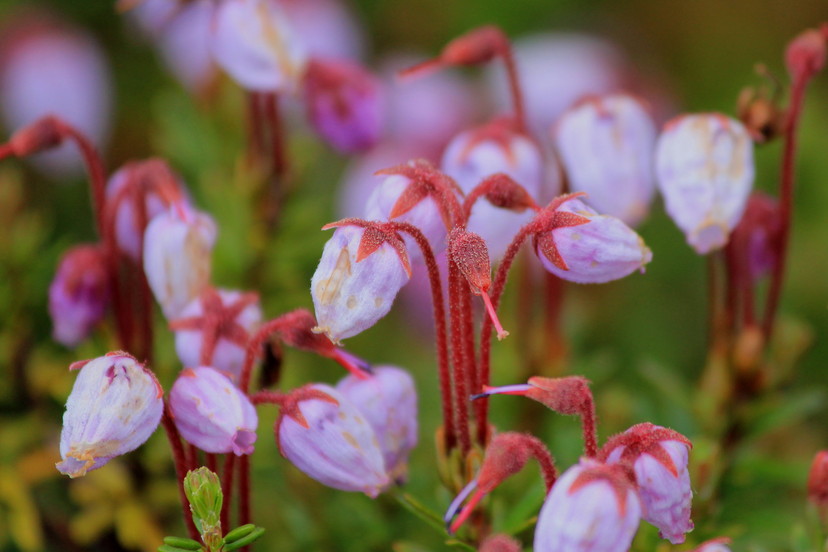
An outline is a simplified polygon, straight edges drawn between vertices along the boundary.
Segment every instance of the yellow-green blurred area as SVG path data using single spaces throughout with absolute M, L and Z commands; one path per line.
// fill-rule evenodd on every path
M 646 274 L 603 286 L 567 286 L 563 323 L 569 347 L 565 373 L 584 375 L 594 383 L 601 439 L 644 420 L 673 428 L 693 439 L 694 530 L 688 544 L 719 536 L 731 536 L 734 550 L 811 550 L 805 484 L 813 453 L 828 446 L 826 389 L 828 354 L 828 72 L 822 72 L 810 87 L 801 127 L 794 223 L 777 338 L 768 358 L 775 386 L 746 407 L 749 423 L 725 473 L 700 381 L 707 355 L 706 261 L 694 254 L 658 202 L 639 231 L 654 253 Z M 60 184 L 43 178 L 22 162 L 6 158 L 0 166 L 0 551 L 75 550 L 155 550 L 165 534 L 185 535 L 168 444 L 160 428 L 145 446 L 78 480 L 69 480 L 55 470 L 63 406 L 75 379 L 67 365 L 117 348 L 111 322 L 73 351 L 52 342 L 46 294 L 60 254 L 72 245 L 95 239 L 86 180 Z M 318 229 L 336 218 L 335 201 L 346 161 L 303 129 L 289 136 L 290 190 L 276 229 L 268 234 L 260 216 L 258 175 L 245 164 L 244 94 L 226 78 L 208 100 L 191 98 L 164 70 L 152 49 L 130 33 L 112 1 L 54 1 L 41 4 L 92 32 L 105 48 L 115 79 L 115 122 L 105 161 L 111 170 L 131 159 L 161 156 L 183 175 L 197 205 L 215 218 L 220 231 L 214 259 L 214 282 L 221 287 L 259 290 L 267 319 L 296 307 L 312 307 L 308 284 L 328 235 Z M 759 61 L 787 82 L 782 56 L 789 39 L 828 18 L 825 0 L 779 2 L 774 0 L 612 1 L 560 0 L 357 0 L 349 3 L 365 27 L 370 61 L 391 50 L 435 54 L 448 40 L 476 26 L 495 22 L 513 38 L 536 32 L 583 31 L 609 39 L 625 51 L 641 75 L 652 75 L 671 96 L 676 111 L 733 111 L 741 88 L 762 83 L 753 70 Z M 377 499 L 328 489 L 303 475 L 280 456 L 271 432 L 277 408 L 262 405 L 253 470 L 254 522 L 268 530 L 256 549 L 287 551 L 419 551 L 450 549 L 446 535 L 415 516 L 389 495 Z M 437 477 L 434 440 L 440 412 L 434 355 L 429 336 L 400 308 L 346 345 L 372 362 L 400 365 L 413 372 L 420 396 L 420 444 L 412 455 L 406 492 L 440 516 L 452 498 Z M 578 419 L 556 416 L 539 405 L 513 396 L 491 401 L 493 422 L 499 430 L 532 431 L 545 441 L 562 470 L 577 461 L 582 446 Z M 526 344 L 543 339 L 541 326 L 517 316 L 517 269 L 501 312 L 512 337 L 494 345 L 494 384 L 519 383 L 545 366 L 543 358 L 527 360 Z M 514 533 L 528 550 L 543 491 L 537 468 L 531 465 L 488 498 L 495 531 Z M 288 388 L 312 381 L 334 382 L 342 375 L 339 366 L 305 353 L 285 351 L 280 387 Z M 179 369 L 171 334 L 158 313 L 154 369 L 167 390 Z M 778 188 L 780 142 L 757 148 L 757 188 L 773 192 Z M 671 550 L 654 528 L 642 522 L 633 550 Z M 0 19 L 32 2 L 0 0 Z

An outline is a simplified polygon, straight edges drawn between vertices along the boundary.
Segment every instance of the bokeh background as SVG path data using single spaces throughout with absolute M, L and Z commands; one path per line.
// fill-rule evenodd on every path
M 164 534 L 184 534 L 166 439 L 159 430 L 144 447 L 79 480 L 70 481 L 55 471 L 63 406 L 75 377 L 65 369 L 74 360 L 98 356 L 114 347 L 114 333 L 104 328 L 72 352 L 51 341 L 46 292 L 60 254 L 71 245 L 95 239 L 85 178 L 46 177 L 21 161 L 5 160 L 0 167 L 0 550 L 155 550 Z M 214 216 L 220 229 L 214 264 L 214 282 L 225 287 L 259 290 L 267 318 L 296 307 L 311 307 L 309 282 L 327 235 L 318 228 L 338 217 L 337 200 L 347 162 L 298 125 L 289 133 L 290 191 L 276 229 L 268 233 L 259 215 L 256 179 L 244 168 L 245 128 L 242 92 L 225 77 L 207 96 L 193 97 L 168 73 L 151 44 L 107 1 L 56 1 L 36 4 L 88 31 L 103 48 L 113 76 L 113 121 L 104 154 L 109 168 L 154 155 L 166 158 L 188 184 L 197 205 Z M 355 0 L 346 4 L 361 24 L 369 66 L 398 51 L 420 58 L 436 53 L 448 40 L 480 24 L 496 23 L 514 38 L 536 33 L 585 32 L 614 43 L 634 70 L 633 86 L 658 91 L 664 116 L 686 111 L 735 111 L 736 96 L 745 85 L 761 83 L 752 68 L 760 61 L 785 80 L 782 52 L 790 37 L 828 18 L 825 0 L 644 1 L 501 0 Z M 828 315 L 828 185 L 828 74 L 817 77 L 805 104 L 789 269 L 781 307 L 780 340 L 773 357 L 782 383 L 751 406 L 753 425 L 717 485 L 696 484 L 696 528 L 688 543 L 727 534 L 737 550 L 808 550 L 805 484 L 812 454 L 828 445 L 826 396 Z M 707 357 L 705 263 L 691 251 L 658 202 L 639 231 L 655 254 L 645 274 L 604 286 L 568 286 L 563 319 L 570 350 L 565 371 L 592 379 L 598 407 L 600 439 L 643 420 L 672 427 L 694 439 L 694 474 L 718 466 L 717 447 L 699 414 L 699 380 Z M 447 549 L 445 537 L 387 496 L 374 499 L 324 488 L 290 466 L 278 453 L 271 431 L 276 409 L 260 407 L 260 437 L 253 460 L 254 522 L 268 529 L 259 550 L 427 551 Z M 441 513 L 451 498 L 437 480 L 433 443 L 439 415 L 436 373 L 428 329 L 411 309 L 395 308 L 390 317 L 347 343 L 353 351 L 373 361 L 404 366 L 415 375 L 421 402 L 420 444 L 411 458 L 408 491 L 431 509 Z M 578 460 L 580 442 L 578 421 L 549 414 L 540 405 L 506 397 L 492 403 L 493 420 L 500 429 L 533 430 L 547 443 L 562 468 Z M 514 531 L 528 549 L 533 531 L 524 521 L 537 513 L 543 495 L 536 467 L 506 482 L 491 498 L 496 529 Z M 545 366 L 527 361 L 526 338 L 517 336 L 495 345 L 494 382 L 515 384 Z M 306 354 L 286 350 L 281 385 L 289 387 L 310 381 L 335 382 L 340 368 Z M 155 369 L 167 389 L 179 369 L 169 333 L 158 315 Z M 757 148 L 757 189 L 776 190 L 780 143 Z M 641 527 L 634 550 L 668 550 L 651 526 Z M 36 2 L 0 0 L 0 26 Z M 506 328 L 518 326 L 514 285 L 503 308 Z M 460 71 L 487 98 L 484 70 Z M 477 120 L 484 121 L 495 109 L 483 100 Z

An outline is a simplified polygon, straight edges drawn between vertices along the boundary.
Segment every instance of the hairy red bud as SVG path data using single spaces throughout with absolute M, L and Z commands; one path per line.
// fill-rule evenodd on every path
M 60 145 L 63 141 L 65 137 L 63 130 L 64 124 L 57 117 L 49 115 L 37 120 L 37 121 L 20 129 L 14 133 L 9 141 L 9 145 L 16 156 L 21 157 L 37 153 Z
M 812 77 L 822 69 L 825 63 L 826 53 L 826 34 L 824 25 L 821 30 L 811 29 L 804 31 L 790 42 L 786 50 L 785 61 L 788 70 L 794 80 Z
M 529 208 L 535 209 L 539 206 L 525 188 L 516 182 L 510 177 L 503 173 L 496 173 L 486 178 L 481 185 L 486 186 L 485 198 L 494 206 L 518 212 L 522 212 Z

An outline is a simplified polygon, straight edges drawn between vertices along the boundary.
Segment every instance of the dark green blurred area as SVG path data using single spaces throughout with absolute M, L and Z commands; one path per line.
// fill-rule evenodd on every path
M 70 361 L 102 355 L 115 343 L 110 331 L 100 332 L 74 352 L 51 342 L 46 293 L 59 255 L 69 246 L 95 238 L 85 181 L 60 186 L 41 178 L 17 161 L 5 160 L 0 167 L 0 389 L 0 551 L 154 549 L 163 534 L 183 534 L 167 444 L 160 429 L 145 447 L 76 482 L 64 479 L 54 470 L 63 405 L 75 377 L 65 371 Z M 113 169 L 128 160 L 162 155 L 183 175 L 200 207 L 214 216 L 220 229 L 214 264 L 214 282 L 223 287 L 259 289 L 267 318 L 293 308 L 310 306 L 309 282 L 327 235 L 318 229 L 333 219 L 336 191 L 346 162 L 304 132 L 291 137 L 292 190 L 276 235 L 266 236 L 255 215 L 254 184 L 242 168 L 245 140 L 242 94 L 227 82 L 211 103 L 193 100 L 162 69 L 153 50 L 129 36 L 111 1 L 42 2 L 94 33 L 108 51 L 116 83 L 115 126 L 106 162 Z M 782 52 L 793 35 L 828 18 L 825 0 L 784 3 L 771 0 L 626 1 L 372 0 L 351 3 L 365 25 L 373 55 L 400 50 L 434 53 L 451 38 L 479 24 L 496 23 L 514 38 L 532 32 L 582 30 L 610 38 L 626 50 L 640 72 L 656 74 L 676 97 L 679 110 L 734 112 L 736 97 L 745 85 L 759 83 L 752 66 L 762 61 L 783 78 Z M 811 86 L 802 124 L 795 215 L 780 331 L 787 343 L 810 343 L 787 383 L 756 405 L 756 427 L 740 449 L 715 501 L 704 496 L 689 543 L 723 535 L 734 537 L 734 550 L 807 550 L 805 483 L 812 454 L 828 445 L 825 419 L 828 336 L 828 185 L 828 74 L 822 73 Z M 655 255 L 645 274 L 605 286 L 570 286 L 565 308 L 565 331 L 571 347 L 570 372 L 593 380 L 602 438 L 642 421 L 673 427 L 696 441 L 695 461 L 715 456 L 697 418 L 698 382 L 706 357 L 705 261 L 694 254 L 658 203 L 640 231 Z M 268 529 L 258 550 L 424 551 L 446 549 L 445 538 L 387 496 L 377 499 L 325 489 L 294 469 L 278 454 L 271 431 L 276 409 L 261 407 L 258 449 L 253 458 L 254 522 Z M 349 349 L 375 362 L 401 365 L 414 372 L 421 398 L 421 443 L 411 459 L 408 492 L 440 514 L 451 499 L 437 479 L 433 443 L 439 412 L 433 352 L 399 308 L 375 327 L 348 342 Z M 493 420 L 500 430 L 534 430 L 551 448 L 561 470 L 577 461 L 581 444 L 578 422 L 509 396 L 492 402 Z M 491 498 L 496 530 L 513 530 L 537 512 L 543 496 L 536 467 L 531 467 L 496 491 Z M 289 387 L 316 380 L 334 382 L 340 375 L 339 368 L 306 354 L 287 351 L 282 386 Z M 510 338 L 494 347 L 494 383 L 516 383 L 527 377 L 518 339 Z M 158 316 L 155 369 L 167 389 L 178 369 L 171 337 Z M 757 188 L 776 190 L 780 143 L 757 149 Z M 668 550 L 651 527 L 642 525 L 634 550 Z M 511 293 L 504 307 L 504 326 L 516 326 L 516 305 Z M 0 0 L 0 17 L 26 3 Z M 533 531 L 525 530 L 517 534 L 528 550 Z

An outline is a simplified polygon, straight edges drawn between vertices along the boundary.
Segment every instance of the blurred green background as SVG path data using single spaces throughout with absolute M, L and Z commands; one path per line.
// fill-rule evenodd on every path
M 100 331 L 73 352 L 51 342 L 46 293 L 59 256 L 68 246 L 95 238 L 84 180 L 62 185 L 43 179 L 17 160 L 0 162 L 0 474 L 0 550 L 154 550 L 163 534 L 183 534 L 167 443 L 159 430 L 147 445 L 78 481 L 69 481 L 54 470 L 63 406 L 75 377 L 65 369 L 74 360 L 98 356 L 114 346 L 112 331 Z M 318 228 L 335 218 L 334 197 L 346 162 L 304 131 L 291 136 L 292 189 L 276 234 L 266 235 L 256 215 L 254 178 L 243 169 L 244 139 L 243 95 L 227 81 L 210 102 L 194 100 L 169 77 L 148 45 L 132 37 L 110 1 L 40 2 L 95 34 L 109 56 L 115 79 L 115 125 L 105 161 L 112 169 L 131 159 L 162 155 L 183 175 L 200 207 L 214 216 L 221 231 L 213 265 L 218 286 L 260 290 L 267 318 L 300 306 L 310 307 L 309 282 L 327 235 Z M 479 24 L 498 23 L 512 38 L 535 32 L 580 30 L 606 37 L 624 49 L 640 73 L 657 75 L 674 96 L 677 110 L 734 112 L 737 93 L 746 85 L 759 83 L 752 66 L 761 61 L 783 77 L 782 53 L 790 37 L 828 17 L 825 0 L 648 1 L 501 0 L 370 0 L 350 2 L 369 38 L 370 59 L 398 49 L 433 54 L 453 37 Z M 724 534 L 733 537 L 735 550 L 807 550 L 805 484 L 812 454 L 828 445 L 825 386 L 828 354 L 828 216 L 828 155 L 828 74 L 816 78 L 805 106 L 788 277 L 781 307 L 782 356 L 808 345 L 785 383 L 753 405 L 755 422 L 715 496 L 699 486 L 693 543 Z M 602 439 L 642 420 L 672 427 L 695 440 L 694 463 L 715 465 L 716 448 L 697 418 L 698 382 L 706 356 L 705 268 L 657 203 L 640 232 L 655 254 L 646 274 L 604 286 L 569 286 L 563 319 L 571 350 L 568 371 L 593 380 Z M 448 549 L 444 537 L 385 495 L 374 501 L 360 495 L 333 491 L 311 481 L 279 456 L 271 431 L 276 409 L 261 407 L 260 438 L 253 460 L 254 522 L 268 529 L 259 550 L 423 551 Z M 401 365 L 414 372 L 421 398 L 421 443 L 411 458 L 408 492 L 440 514 L 452 498 L 437 482 L 433 445 L 439 410 L 433 352 L 399 308 L 376 327 L 348 341 L 349 348 L 375 362 Z M 545 440 L 563 469 L 578 460 L 580 441 L 578 421 L 554 416 L 539 406 L 506 396 L 492 403 L 493 422 L 502 430 L 534 430 Z M 497 490 L 491 499 L 496 529 L 513 530 L 537 512 L 543 496 L 536 467 L 532 467 Z M 340 369 L 305 353 L 285 352 L 283 387 L 311 381 L 336 381 Z M 494 383 L 515 383 L 528 377 L 517 338 L 495 345 Z M 167 389 L 178 369 L 170 335 L 158 315 L 155 369 Z M 757 148 L 757 188 L 776 190 L 780 143 Z M 634 550 L 667 550 L 652 527 L 642 525 Z M 508 292 L 503 325 L 516 326 L 515 298 Z M 0 0 L 0 18 L 30 3 Z M 524 530 L 517 535 L 528 549 L 533 532 Z

